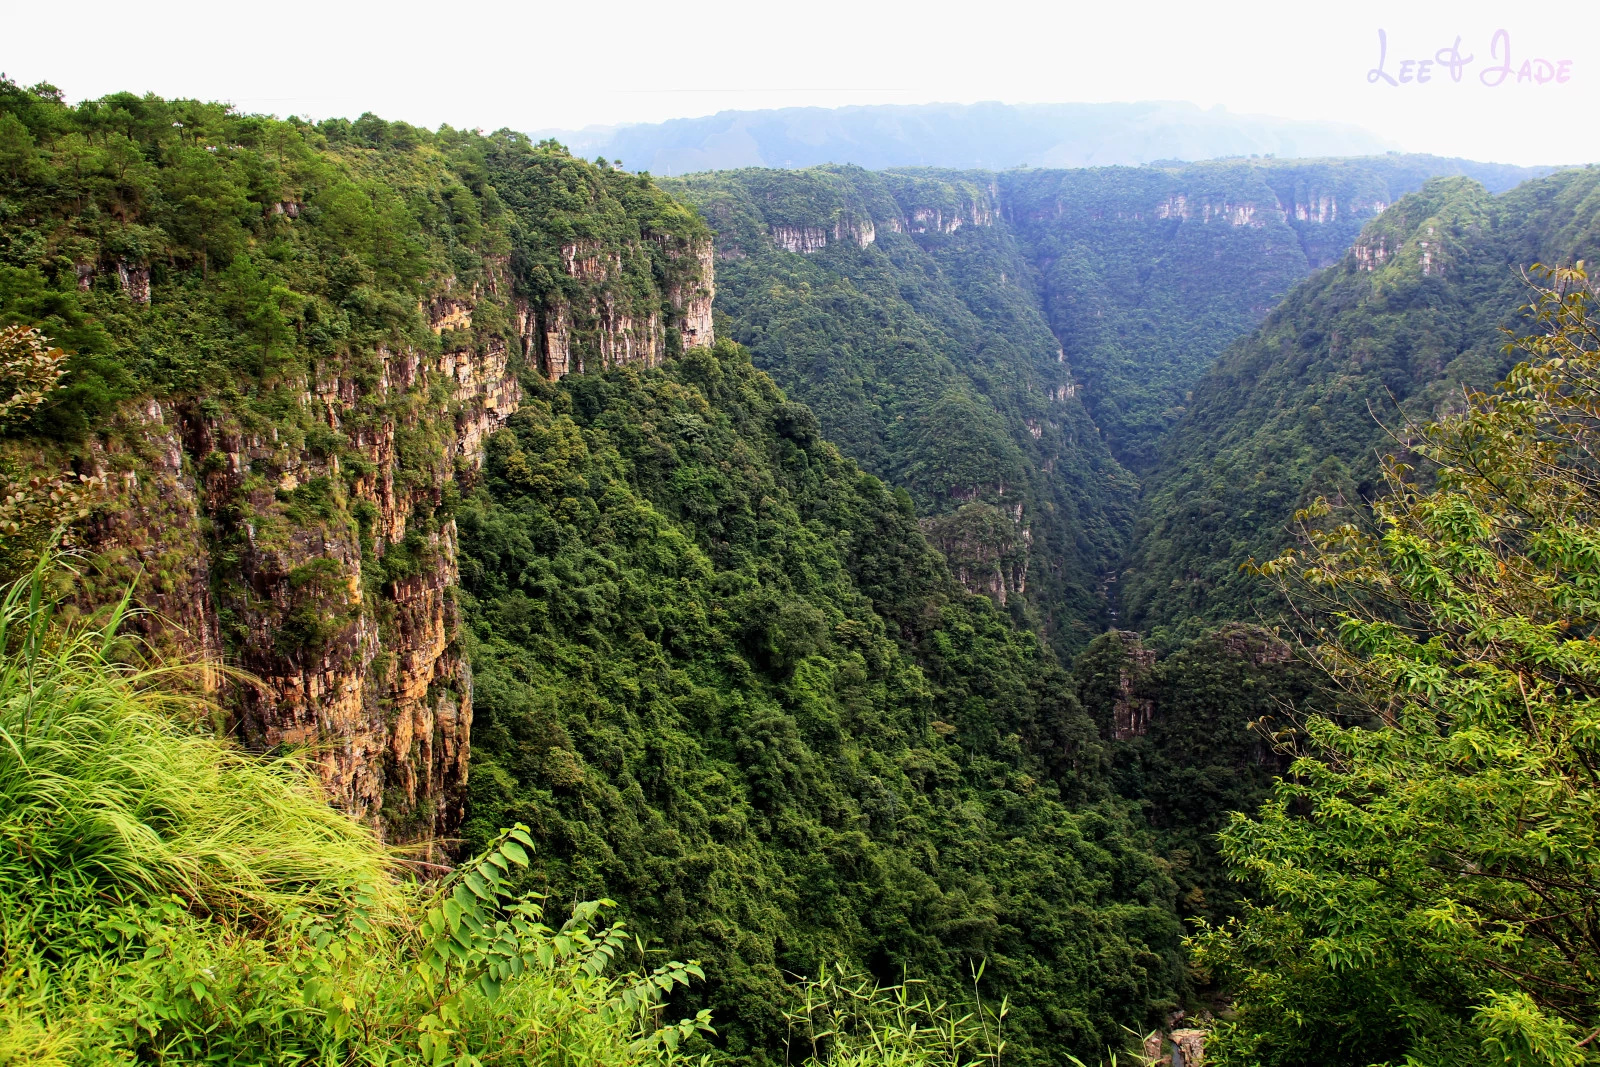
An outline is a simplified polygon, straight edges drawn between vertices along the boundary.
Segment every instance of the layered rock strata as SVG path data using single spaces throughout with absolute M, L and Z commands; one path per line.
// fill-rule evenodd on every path
M 472 681 L 459 638 L 454 502 L 482 465 L 485 440 L 518 409 L 524 368 L 553 377 L 625 364 L 657 365 L 670 349 L 712 343 L 713 253 L 708 240 L 678 250 L 690 268 L 653 301 L 660 311 L 640 314 L 615 295 L 615 263 L 600 252 L 575 248 L 568 261 L 585 309 L 574 317 L 572 299 L 516 297 L 505 261 L 486 262 L 485 282 L 464 291 L 448 278 L 421 309 L 441 343 L 438 352 L 391 346 L 308 374 L 286 397 L 294 411 L 269 421 L 182 398 L 143 401 L 98 439 L 90 457 L 107 495 L 87 534 L 95 555 L 87 600 L 101 600 L 136 581 L 145 612 L 137 621 L 152 648 L 230 665 L 207 676 L 240 739 L 256 750 L 301 750 L 314 765 L 332 803 L 396 841 L 445 845 L 462 824 L 471 741 Z M 473 330 L 474 314 L 485 300 L 506 308 L 510 336 Z

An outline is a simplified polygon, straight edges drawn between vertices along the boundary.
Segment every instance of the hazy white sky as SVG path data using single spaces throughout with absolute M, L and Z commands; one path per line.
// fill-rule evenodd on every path
M 488 0 L 288 5 L 80 0 L 69 7 L 0 0 L 0 69 L 20 83 L 50 80 L 74 100 L 124 89 L 227 100 L 243 109 L 321 118 L 372 111 L 416 124 L 532 130 L 710 114 L 720 109 L 865 103 L 1183 100 L 1240 111 L 1357 123 L 1407 149 L 1525 164 L 1600 162 L 1600 3 L 1326 0 L 1320 3 L 1069 2 L 808 0 L 804 3 Z M 1474 57 L 1456 82 L 1437 58 L 1460 38 L 1459 54 Z M 1502 63 L 1508 40 L 1513 73 L 1497 86 L 1484 85 L 1484 72 Z M 1368 77 L 1379 61 L 1379 29 L 1388 37 L 1384 73 L 1404 85 Z M 1420 85 L 1405 60 L 1434 59 Z

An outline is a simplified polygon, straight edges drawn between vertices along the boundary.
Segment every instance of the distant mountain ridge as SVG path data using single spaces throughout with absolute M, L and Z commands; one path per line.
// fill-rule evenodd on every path
M 1246 336 L 1307 273 L 1341 260 L 1366 222 L 1434 176 L 1465 176 L 1497 194 L 1548 172 L 1545 168 L 1524 168 L 1423 155 L 1391 154 L 1340 159 L 1232 159 L 1183 165 L 1010 171 L 996 176 L 1005 218 L 1039 272 L 1039 291 L 1047 317 L 1084 389 L 1084 401 L 1119 461 L 1141 476 L 1156 460 L 1157 441 L 1184 411 L 1188 391 L 1229 343 Z
M 1516 328 L 1528 291 L 1521 271 L 1534 262 L 1569 264 L 1600 251 L 1600 168 L 1557 172 L 1497 196 L 1466 176 L 1441 176 L 1399 200 L 1365 225 L 1351 249 L 1334 265 L 1302 281 L 1251 335 L 1233 344 L 1193 387 L 1185 412 L 1161 442 L 1159 462 L 1144 477 L 1143 511 L 1121 581 L 1122 618 L 1142 631 L 1164 626 L 1198 632 L 1210 621 L 1255 615 L 1257 586 L 1239 563 L 1274 556 L 1289 540 L 1293 512 L 1318 496 L 1369 501 L 1383 491 L 1377 459 L 1396 447 L 1380 419 L 1394 427 L 1409 418 L 1425 421 L 1458 399 L 1462 387 L 1488 388 L 1510 368 L 1503 328 Z
M 1130 103 L 869 105 L 838 108 L 802 107 L 720 113 L 659 123 L 538 132 L 533 136 L 557 138 L 579 156 L 622 160 L 627 169 L 669 175 L 748 167 L 800 168 L 828 163 L 854 164 L 871 169 L 910 166 L 1000 170 L 1020 166 L 1067 167 L 1126 165 L 1252 155 L 1290 157 L 1371 155 L 1398 147 L 1355 125 L 1232 113 L 1220 107 L 1207 110 L 1191 103 L 1154 101 Z

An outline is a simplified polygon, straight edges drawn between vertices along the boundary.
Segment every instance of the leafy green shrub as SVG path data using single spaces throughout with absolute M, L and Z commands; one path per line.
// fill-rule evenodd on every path
M 1526 357 L 1494 394 L 1470 393 L 1466 411 L 1418 429 L 1407 444 L 1427 461 L 1431 484 L 1394 460 L 1386 467 L 1389 491 L 1371 516 L 1308 532 L 1309 545 L 1263 567 L 1320 612 L 1315 638 L 1321 660 L 1367 714 L 1358 728 L 1313 716 L 1306 749 L 1256 820 L 1237 815 L 1222 834 L 1224 856 L 1261 887 L 1261 903 L 1236 922 L 1197 937 L 1198 959 L 1237 990 L 1237 1015 L 1220 1029 L 1213 1053 L 1220 1064 L 1501 1064 L 1574 1066 L 1600 1059 L 1592 1044 L 1600 1030 L 1600 733 L 1595 694 L 1600 691 L 1600 485 L 1595 474 L 1594 386 L 1600 375 L 1600 324 L 1581 268 L 1551 271 L 1532 313 L 1545 329 L 1518 344 Z M 1322 501 L 1300 514 L 1319 526 L 1332 509 Z
M 790 1056 L 804 1055 L 803 1067 L 999 1067 L 1005 1046 L 1001 1031 L 1010 1006 L 1004 1000 L 997 1009 L 986 1006 L 977 991 L 982 966 L 973 973 L 973 999 L 970 1005 L 956 1005 L 934 998 L 920 980 L 908 978 L 890 987 L 835 966 L 800 984 L 793 1009 L 786 1013 L 790 1026 Z

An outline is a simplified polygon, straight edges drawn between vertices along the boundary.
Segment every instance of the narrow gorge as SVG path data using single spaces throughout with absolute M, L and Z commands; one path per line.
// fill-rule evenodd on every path
M 1319 865 L 1295 797 L 1314 793 L 1308 746 L 1381 728 L 1403 703 L 1356 650 L 1341 661 L 1388 704 L 1339 687 L 1310 649 L 1334 641 L 1246 565 L 1297 544 L 1295 509 L 1356 507 L 1394 487 L 1381 412 L 1415 427 L 1457 415 L 1512 420 L 1479 395 L 1513 365 L 1503 340 L 1553 316 L 1524 306 L 1532 279 L 1554 277 L 1575 306 L 1593 290 L 1581 275 L 1523 275 L 1533 262 L 1573 264 L 1600 249 L 1600 173 L 1405 155 L 1303 160 L 1258 157 L 1068 169 L 736 169 L 659 179 L 516 133 L 419 128 L 371 115 L 313 123 L 125 92 L 80 104 L 0 78 L 0 570 L 11 585 L 1 645 L 92 708 L 36 725 L 32 674 L 8 671 L 0 820 L 1 957 L 10 1018 L 117 1062 L 355 1062 L 399 1048 L 427 1065 L 489 1063 L 507 1033 L 529 1063 L 548 1033 L 583 1034 L 586 1064 L 791 1064 L 821 991 L 880 1006 L 914 988 L 967 1050 L 907 1061 L 982 1067 L 1005 1063 L 1062 1067 L 1116 1048 L 1193 1049 L 1210 1026 L 1225 1064 L 1251 1064 L 1250 1025 L 1280 1041 L 1258 1063 L 1334 1063 L 1342 999 L 1369 1007 L 1359 1063 L 1400 1062 L 1418 1018 L 1467 1048 L 1466 993 L 1429 986 L 1399 1023 L 1370 975 L 1306 964 L 1292 887 L 1267 845 Z M 1528 715 L 1593 641 L 1570 635 L 1512 672 Z M 1578 520 L 1553 532 L 1565 573 L 1586 573 L 1594 547 Z M 1279 980 L 1322 1014 L 1301 1033 L 1268 995 Z M 805 1067 L 826 1067 L 850 1026 L 808 1038 Z M 1480 528 L 1405 515 L 1429 546 Z M 100 778 L 53 794 L 64 752 Z M 134 975 L 151 1003 L 101 995 Z M 1495 956 L 1480 989 L 1516 992 Z

